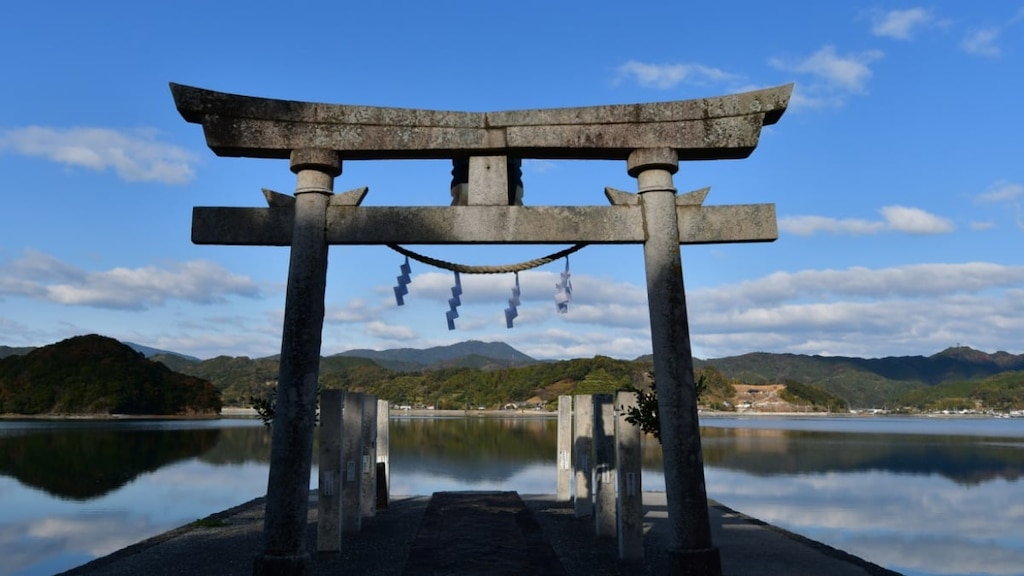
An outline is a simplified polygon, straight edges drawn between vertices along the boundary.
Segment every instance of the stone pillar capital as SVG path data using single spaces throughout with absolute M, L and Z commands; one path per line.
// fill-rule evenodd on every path
M 627 160 L 627 171 L 630 176 L 636 177 L 644 171 L 653 170 L 663 170 L 671 174 L 677 173 L 679 163 L 678 154 L 674 149 L 668 148 L 658 148 L 654 149 L 637 149 L 630 153 Z
M 340 175 L 342 171 L 342 164 L 340 156 L 335 150 L 315 149 L 298 149 L 292 151 L 290 155 L 290 168 L 293 173 L 297 174 L 302 171 L 309 170 L 314 170 L 326 173 L 332 177 L 336 177 Z
M 676 190 L 673 184 L 672 175 L 678 171 L 678 155 L 675 150 L 666 148 L 660 149 L 638 149 L 629 154 L 627 168 L 629 174 L 638 180 L 638 193 L 642 195 L 649 192 L 668 192 L 674 195 Z
M 340 156 L 336 151 L 317 149 L 300 149 L 291 151 L 290 160 L 290 170 L 297 175 L 296 195 L 307 193 L 318 193 L 328 195 L 333 194 L 333 179 L 342 173 L 342 165 Z

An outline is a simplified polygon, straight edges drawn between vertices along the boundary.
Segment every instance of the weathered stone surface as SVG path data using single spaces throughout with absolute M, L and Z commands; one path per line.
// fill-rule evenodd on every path
M 209 147 L 219 155 L 286 159 L 294 149 L 336 150 L 342 159 L 447 158 L 467 155 L 505 155 L 519 158 L 626 159 L 633 150 L 644 148 L 667 148 L 676 150 L 681 160 L 744 158 L 756 147 L 762 126 L 776 123 L 787 107 L 792 84 L 735 95 L 670 102 L 484 113 L 456 112 L 311 103 L 248 97 L 171 84 L 171 90 L 180 113 L 187 121 L 203 125 Z
M 641 195 L 641 205 L 648 237 L 644 244 L 644 254 L 655 379 L 658 386 L 658 406 L 668 515 L 674 524 L 669 549 L 689 556 L 692 566 L 699 566 L 700 570 L 677 572 L 717 576 L 722 574 L 716 548 L 712 548 L 697 406 L 697 402 L 680 252 L 678 248 L 680 231 L 677 219 L 666 216 L 676 204 L 671 172 L 656 163 L 647 168 L 638 164 L 635 170 Z
M 326 184 L 325 188 L 329 189 L 334 177 L 340 176 L 342 169 L 340 156 L 334 151 L 329 149 L 314 148 L 310 149 L 293 149 L 290 155 L 290 169 L 295 173 L 310 170 L 319 175 Z
M 617 533 L 620 559 L 628 561 L 639 561 L 644 559 L 644 533 L 643 510 L 641 432 L 640 427 L 627 421 L 629 408 L 637 408 L 637 397 L 633 391 L 620 390 L 616 394 L 615 405 L 617 409 L 615 430 L 617 478 Z
M 508 205 L 508 158 L 504 156 L 475 156 L 470 158 L 467 205 L 488 205 L 495 206 Z
M 577 518 L 588 517 L 593 514 L 593 473 L 594 400 L 592 395 L 577 395 L 573 397 L 574 403 L 573 462 L 575 483 L 574 488 L 574 513 Z
M 615 459 L 616 450 L 613 396 L 609 394 L 594 394 L 594 480 L 595 506 L 594 515 L 595 535 L 601 538 L 612 538 L 616 537 L 617 523 L 616 517 L 617 509 L 616 497 L 617 471 Z
M 640 149 L 634 149 L 629 155 L 627 159 L 627 172 L 632 176 L 636 177 L 641 170 L 646 170 L 657 169 L 666 171 L 671 175 L 678 171 L 679 158 L 678 153 L 674 150 L 666 148 L 642 148 Z
M 572 425 L 573 419 L 572 396 L 566 395 L 559 395 L 558 401 L 557 448 L 557 477 L 556 500 L 562 502 L 567 502 L 571 500 L 572 492 L 571 488 L 572 482 L 572 446 L 573 430 Z
M 361 530 L 362 507 L 363 443 L 363 394 L 345 391 L 343 401 L 341 459 L 342 467 L 341 474 L 342 496 L 341 500 L 342 512 L 342 534 L 355 534 Z
M 343 392 L 339 390 L 323 390 L 320 399 L 318 490 L 317 550 L 321 553 L 330 552 L 341 552 L 341 473 L 342 468 L 341 451 L 342 421 L 342 406 Z
M 362 460 L 361 467 L 362 471 L 361 478 L 361 514 L 364 518 L 374 516 L 376 512 L 376 467 L 377 435 L 378 426 L 377 419 L 378 400 L 376 396 L 364 395 L 362 410 Z
M 385 497 L 383 504 L 378 500 L 378 507 L 387 507 L 387 498 L 390 493 L 390 475 L 391 471 L 390 462 L 390 404 L 389 400 L 377 399 L 377 438 L 376 463 L 384 465 L 384 470 L 385 474 L 384 479 L 384 491 Z
M 410 244 L 465 244 L 488 243 L 533 244 L 585 243 L 600 244 L 642 243 L 645 239 L 640 205 L 575 207 L 471 206 L 443 207 L 356 207 L 331 205 L 327 211 L 327 243 L 334 245 Z M 293 218 L 288 208 L 195 207 L 193 211 L 192 241 L 197 244 L 287 246 L 291 243 Z M 775 241 L 778 236 L 775 206 L 771 204 L 713 206 L 683 205 L 676 207 L 680 244 L 690 244 Z
M 325 292 L 328 248 L 324 237 L 327 207 L 334 179 L 318 170 L 303 169 L 298 172 L 294 207 L 286 211 L 294 216 L 277 391 L 268 482 L 263 553 L 254 559 L 253 574 L 304 573 L 312 559 L 304 548 L 303 534 L 308 510 L 308 489 L 312 457 L 312 438 L 314 432 Z M 308 190 L 315 187 L 320 191 L 299 194 L 298 190 Z

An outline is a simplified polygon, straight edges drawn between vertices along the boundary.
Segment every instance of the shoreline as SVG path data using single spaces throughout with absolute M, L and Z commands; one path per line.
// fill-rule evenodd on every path
M 1009 414 L 971 413 L 878 413 L 866 411 L 862 412 L 780 411 L 722 411 L 700 410 L 698 414 L 699 418 L 741 418 L 761 419 L 784 418 L 828 418 L 847 419 L 901 417 L 912 418 L 976 419 L 997 419 L 1017 416 Z M 132 421 L 165 420 L 200 421 L 227 419 L 260 419 L 254 408 L 238 407 L 224 407 L 219 414 L 188 414 L 166 415 L 125 414 L 0 414 L 0 421 Z M 391 409 L 389 417 L 397 419 L 416 418 L 461 418 L 465 417 L 541 419 L 558 418 L 558 411 L 522 410 L 465 410 Z
M 221 414 L 182 414 L 174 415 L 98 414 L 14 414 L 6 413 L 0 415 L 0 421 L 24 421 L 28 420 L 35 421 L 130 421 L 153 420 L 217 420 L 225 417 Z

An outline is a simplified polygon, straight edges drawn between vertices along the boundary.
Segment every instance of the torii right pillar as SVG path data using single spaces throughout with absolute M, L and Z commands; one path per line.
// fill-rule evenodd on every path
M 720 550 L 712 546 L 697 406 L 697 400 L 680 253 L 680 236 L 676 212 L 676 193 L 672 176 L 678 169 L 678 154 L 673 149 L 642 149 L 632 152 L 628 159 L 628 173 L 637 179 L 644 226 L 644 252 L 655 379 L 657 389 L 668 518 L 671 528 L 669 551 L 673 558 L 675 575 L 721 576 Z

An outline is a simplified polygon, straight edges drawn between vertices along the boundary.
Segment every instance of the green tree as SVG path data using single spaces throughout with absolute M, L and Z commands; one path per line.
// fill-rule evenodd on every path
M 658 408 L 658 401 L 656 383 L 654 379 L 654 372 L 649 372 L 650 383 L 649 390 L 644 390 L 632 387 L 637 399 L 637 404 L 626 409 L 626 422 L 639 426 L 642 432 L 653 435 L 660 442 L 660 420 Z M 695 383 L 697 400 L 708 390 L 707 378 L 702 372 L 697 378 Z

